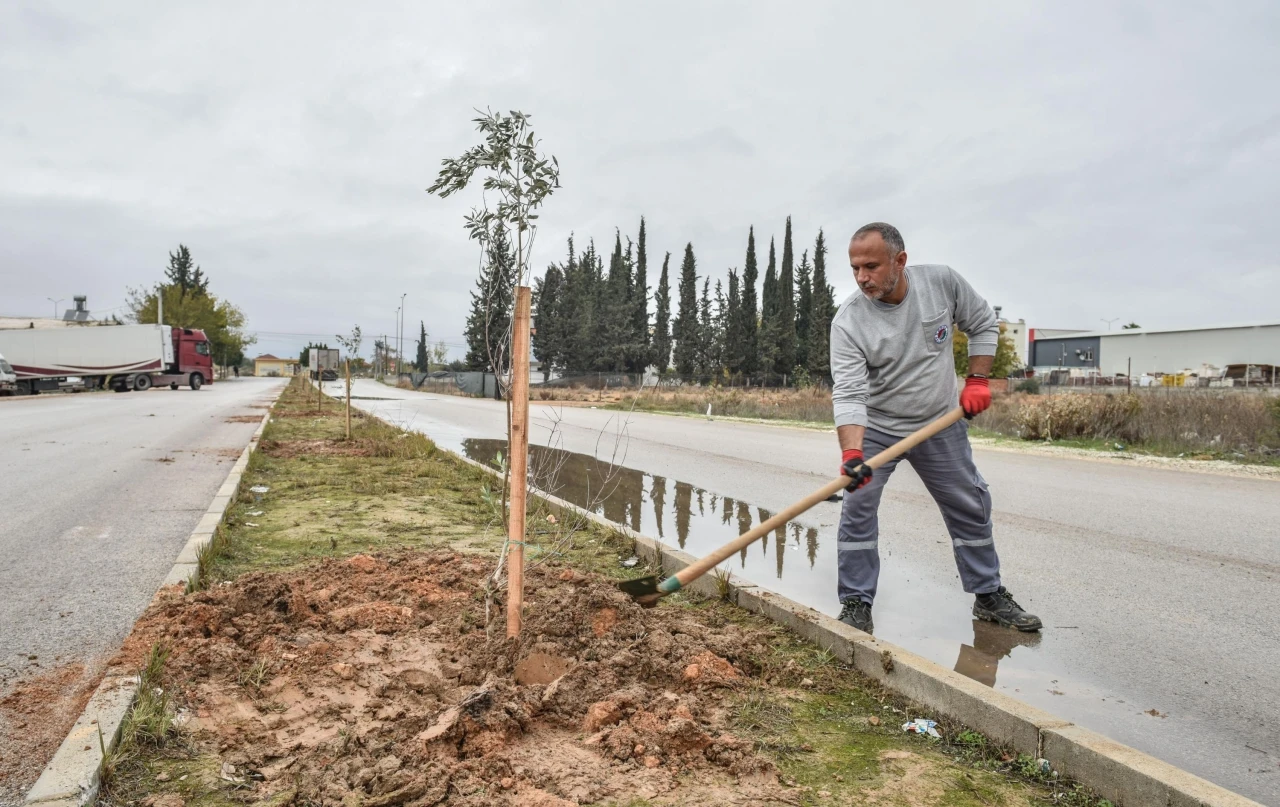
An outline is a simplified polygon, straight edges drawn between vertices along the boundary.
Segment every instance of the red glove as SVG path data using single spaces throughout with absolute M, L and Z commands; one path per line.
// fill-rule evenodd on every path
M 960 395 L 960 404 L 968 418 L 972 418 L 987 409 L 992 401 L 988 378 L 971 375 L 966 378 L 965 385 Z
M 843 453 L 840 474 L 849 477 L 853 480 L 848 487 L 849 490 L 857 490 L 870 482 L 872 477 L 872 469 L 864 464 L 864 455 L 860 449 L 845 449 Z

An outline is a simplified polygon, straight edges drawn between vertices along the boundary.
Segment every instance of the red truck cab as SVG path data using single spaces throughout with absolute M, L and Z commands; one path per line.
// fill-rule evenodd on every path
M 166 375 L 155 378 L 158 383 L 169 383 L 171 388 L 176 389 L 179 384 L 189 384 L 192 389 L 199 389 L 201 385 L 214 383 L 213 362 L 209 341 L 203 330 L 173 327 L 172 331 L 173 349 L 173 363 L 166 368 Z

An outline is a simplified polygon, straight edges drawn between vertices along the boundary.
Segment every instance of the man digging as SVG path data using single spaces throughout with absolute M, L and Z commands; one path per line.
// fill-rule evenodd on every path
M 989 381 L 1000 330 L 993 310 L 956 271 L 945 265 L 908 266 L 903 238 L 894 226 L 877 222 L 862 227 L 853 234 L 847 254 L 859 289 L 840 306 L 831 325 L 831 360 L 834 416 L 843 457 L 841 472 L 854 480 L 844 501 L 838 536 L 838 593 L 843 607 L 839 620 L 868 633 L 873 631 L 872 611 L 880 566 L 878 551 L 878 510 L 883 490 L 900 459 L 891 460 L 873 474 L 862 462 L 945 414 L 956 405 L 957 387 L 952 348 L 953 323 L 969 336 L 969 373 L 958 400 L 969 418 L 990 407 Z M 1024 631 L 1040 630 L 1042 620 L 1021 608 L 1001 584 L 999 564 L 992 533 L 991 502 L 987 484 L 974 465 L 966 421 L 957 422 L 904 454 L 939 507 L 952 540 L 955 558 L 964 590 L 975 595 L 973 617 Z

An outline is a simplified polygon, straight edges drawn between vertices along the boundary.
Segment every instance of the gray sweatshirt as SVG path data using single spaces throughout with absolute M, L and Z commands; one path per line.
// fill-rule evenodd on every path
M 908 294 L 899 305 L 890 305 L 869 299 L 859 290 L 843 302 L 831 323 L 830 344 L 835 425 L 863 425 L 893 436 L 904 436 L 932 422 L 959 403 L 952 344 L 955 326 L 969 335 L 969 355 L 995 355 L 1000 330 L 994 311 L 954 269 L 944 265 L 907 266 Z

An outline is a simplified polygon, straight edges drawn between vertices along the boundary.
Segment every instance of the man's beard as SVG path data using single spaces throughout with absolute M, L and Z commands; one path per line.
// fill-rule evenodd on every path
M 902 272 L 900 270 L 888 279 L 889 281 L 885 287 L 876 286 L 873 291 L 869 291 L 864 287 L 860 287 L 864 294 L 871 300 L 879 301 L 894 290 L 900 281 Z

